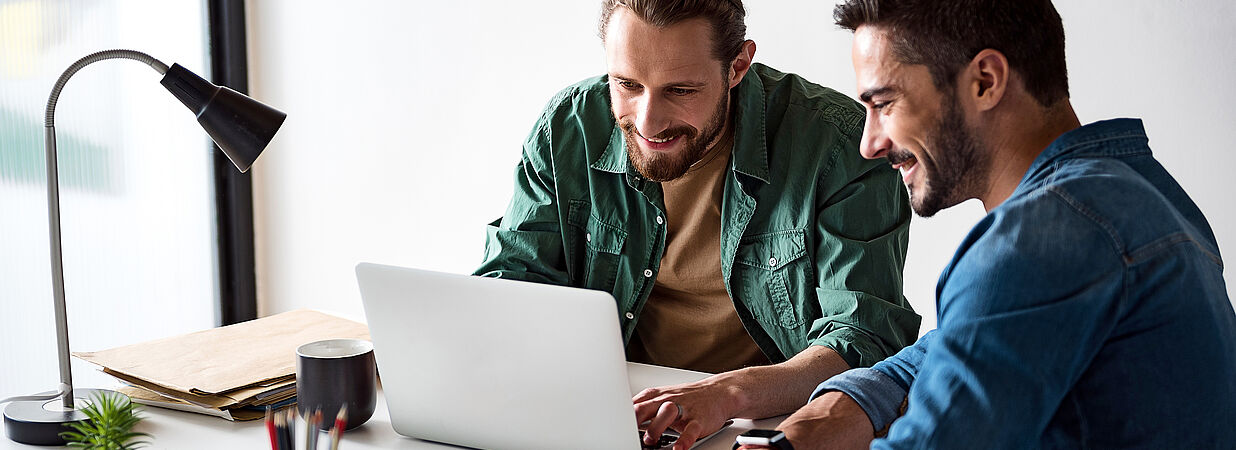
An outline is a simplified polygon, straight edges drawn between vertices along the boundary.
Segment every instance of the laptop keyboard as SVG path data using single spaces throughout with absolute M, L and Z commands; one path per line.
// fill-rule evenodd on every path
M 658 442 L 651 445 L 644 443 L 645 430 L 639 430 L 639 436 L 640 442 L 643 449 L 662 449 L 669 448 L 673 443 L 677 441 L 678 436 L 667 430 L 667 432 L 662 434 Z
M 672 444 L 676 442 L 679 437 L 678 432 L 672 429 L 665 430 L 657 443 L 650 445 L 642 443 L 646 431 L 642 429 L 638 432 L 641 445 L 643 449 L 662 449 L 669 448 Z M 733 424 L 733 420 L 726 420 L 720 429 L 713 433 L 698 439 L 692 448 L 698 445 L 704 441 L 727 429 L 731 425 Z M 647 422 L 640 425 L 647 426 Z

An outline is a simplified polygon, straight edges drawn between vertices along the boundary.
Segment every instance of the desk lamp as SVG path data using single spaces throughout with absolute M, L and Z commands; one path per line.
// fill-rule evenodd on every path
M 130 50 L 108 50 L 91 54 L 73 63 L 60 77 L 52 89 L 46 108 L 45 133 L 51 261 L 60 379 L 57 392 L 14 398 L 4 413 L 5 430 L 9 438 L 18 442 L 39 445 L 62 445 L 66 442 L 58 436 L 60 432 L 67 431 L 66 424 L 86 420 L 80 404 L 95 392 L 111 392 L 97 389 L 73 390 L 70 362 L 61 248 L 56 141 L 53 116 L 59 94 L 70 77 L 85 66 L 101 60 L 121 58 L 142 61 L 164 76 L 160 83 L 196 115 L 199 123 L 240 172 L 246 172 L 272 138 L 287 115 L 228 88 L 214 85 L 177 64 L 170 67 L 146 54 Z

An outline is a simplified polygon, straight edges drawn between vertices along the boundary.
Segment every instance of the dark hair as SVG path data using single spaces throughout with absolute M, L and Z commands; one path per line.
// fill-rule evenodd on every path
M 603 0 L 599 26 L 599 35 L 604 43 L 609 20 L 617 7 L 626 7 L 642 20 L 658 28 L 664 28 L 692 18 L 704 18 L 710 23 L 713 31 L 713 57 L 727 64 L 738 56 L 746 39 L 745 10 L 741 0 Z
M 1011 68 L 1021 76 L 1028 92 L 1043 106 L 1050 106 L 1069 96 L 1062 20 L 1050 0 L 847 0 L 834 9 L 834 19 L 840 27 L 853 31 L 864 25 L 872 26 L 887 32 L 892 44 L 892 53 L 903 63 L 927 66 L 937 87 L 952 92 L 956 75 L 983 49 L 994 49 L 1005 55 Z

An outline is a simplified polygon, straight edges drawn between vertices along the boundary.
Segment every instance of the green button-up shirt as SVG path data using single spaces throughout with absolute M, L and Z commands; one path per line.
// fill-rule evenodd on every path
M 845 95 L 756 63 L 731 94 L 736 104 L 734 147 L 722 198 L 721 272 L 736 310 L 748 332 L 772 362 L 781 362 L 814 344 L 835 349 L 852 367 L 871 366 L 914 340 L 920 320 L 902 295 L 902 276 L 910 218 L 909 200 L 897 172 L 884 163 L 862 159 L 857 149 L 865 116 L 861 107 Z M 624 337 L 629 342 L 656 277 L 666 245 L 665 209 L 660 184 L 644 179 L 628 162 L 624 136 L 612 116 L 606 76 L 599 76 L 564 89 L 551 100 L 523 145 L 523 156 L 516 168 L 514 195 L 504 217 L 489 225 L 483 263 L 476 274 L 610 291 L 616 300 Z

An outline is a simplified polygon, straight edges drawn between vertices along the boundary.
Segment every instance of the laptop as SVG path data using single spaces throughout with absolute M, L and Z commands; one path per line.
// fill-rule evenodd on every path
M 631 399 L 632 393 L 615 300 L 608 292 L 499 279 L 459 275 L 365 263 L 355 268 L 393 429 L 404 436 L 455 445 L 491 449 L 554 448 L 641 449 L 641 442 Z M 706 374 L 666 369 L 701 376 Z

